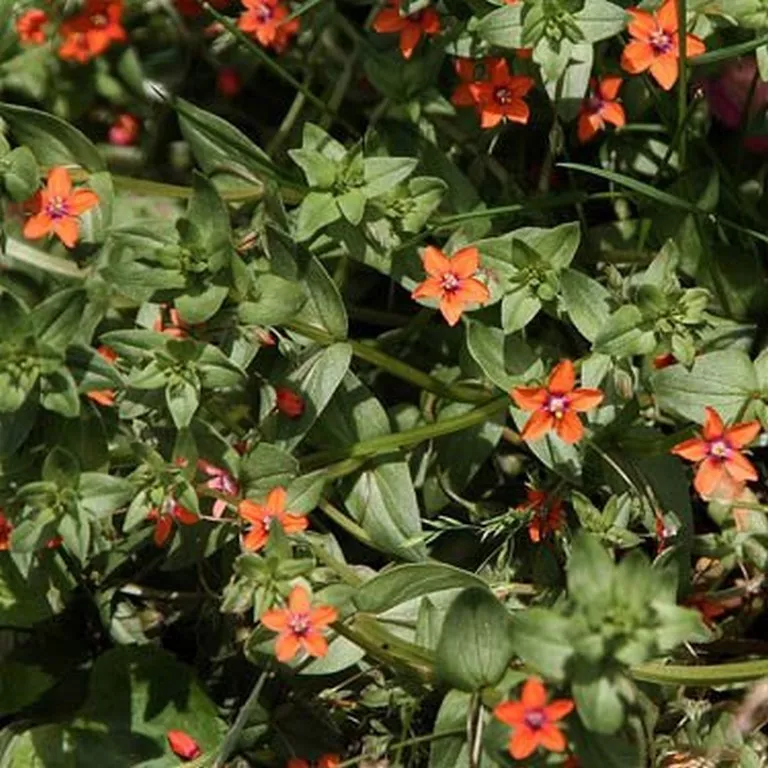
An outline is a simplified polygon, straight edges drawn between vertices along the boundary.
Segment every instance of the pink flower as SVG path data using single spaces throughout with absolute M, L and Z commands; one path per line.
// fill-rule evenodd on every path
M 138 138 L 141 128 L 141 124 L 138 118 L 128 113 L 124 113 L 117 116 L 109 131 L 108 137 L 111 144 L 117 146 L 129 146 L 135 144 Z
M 215 466 L 203 459 L 198 459 L 197 468 L 210 477 L 205 484 L 206 487 L 217 492 L 231 496 L 237 496 L 239 493 L 239 485 L 233 476 L 226 470 Z M 212 512 L 214 517 L 219 518 L 224 514 L 228 503 L 222 499 L 217 499 L 214 503 Z

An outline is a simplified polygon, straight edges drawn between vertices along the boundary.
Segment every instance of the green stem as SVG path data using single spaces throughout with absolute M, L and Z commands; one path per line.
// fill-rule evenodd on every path
M 391 744 L 387 747 L 387 751 L 401 750 L 405 748 L 422 744 L 445 738 L 452 738 L 460 736 L 466 736 L 466 730 L 462 728 L 449 729 L 451 730 L 440 731 L 425 735 L 415 737 Z M 367 759 L 365 754 L 349 759 L 339 763 L 338 768 L 349 768 L 357 765 Z
M 339 339 L 325 331 L 302 323 L 292 322 L 288 327 L 307 338 L 325 345 L 343 342 L 349 343 L 355 356 L 378 367 L 396 377 L 404 380 L 420 388 L 446 398 L 462 402 L 477 403 L 487 403 L 491 397 L 486 390 L 459 385 L 448 385 L 421 371 L 381 351 L 370 344 L 354 340 Z
M 301 468 L 306 471 L 317 468 L 342 459 L 359 458 L 389 453 L 428 440 L 467 429 L 485 423 L 509 407 L 509 398 L 505 395 L 494 399 L 482 406 L 456 417 L 442 420 L 415 428 L 359 442 L 344 448 L 318 452 L 303 459 Z
M 357 129 L 346 120 L 335 113 L 328 105 L 288 72 L 245 34 L 239 28 L 230 18 L 213 8 L 207 0 L 201 0 L 202 6 L 229 32 L 274 74 L 305 96 L 307 100 L 324 113 L 330 116 L 347 130 L 354 138 L 359 136 Z
M 342 512 L 325 499 L 321 499 L 318 505 L 319 509 L 332 521 L 360 542 L 374 549 L 380 549 L 377 545 L 366 531 L 349 517 Z
M 649 663 L 635 666 L 630 669 L 630 674 L 635 680 L 660 684 L 681 685 L 704 687 L 748 682 L 768 676 L 768 659 L 757 659 L 751 661 L 713 665 L 696 666 L 676 665 L 666 665 L 658 663 Z

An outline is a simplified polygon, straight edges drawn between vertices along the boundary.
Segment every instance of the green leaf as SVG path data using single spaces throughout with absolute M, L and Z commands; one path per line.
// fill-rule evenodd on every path
M 573 15 L 573 19 L 578 25 L 587 42 L 594 43 L 612 37 L 622 31 L 627 23 L 628 15 L 622 8 L 606 0 L 586 0 L 583 9 Z
M 348 321 L 346 309 L 338 288 L 320 261 L 316 257 L 311 256 L 304 278 L 304 283 L 307 299 L 295 319 L 328 332 L 335 338 L 342 339 L 347 338 L 348 328 Z
M 391 191 L 396 185 L 407 178 L 414 170 L 418 163 L 417 159 L 405 157 L 374 157 L 363 160 L 365 185 L 362 191 L 366 198 L 370 199 L 384 194 Z
M 200 403 L 200 395 L 199 388 L 185 379 L 178 379 L 169 383 L 165 389 L 166 401 L 174 423 L 178 429 L 184 429 L 190 425 Z
M 241 481 L 244 487 L 245 496 L 249 498 L 257 498 L 265 495 L 273 488 L 279 486 L 286 487 L 298 473 L 299 467 L 297 460 L 290 454 L 273 445 L 266 443 L 260 443 L 242 460 L 241 469 Z
M 302 286 L 294 281 L 287 280 L 272 274 L 266 273 L 258 276 L 254 283 L 249 301 L 243 302 L 238 305 L 238 313 L 240 320 L 244 323 L 262 326 L 279 325 L 294 319 L 306 300 L 306 295 Z
M 77 335 L 87 301 L 87 294 L 82 288 L 70 288 L 54 293 L 34 308 L 30 315 L 35 331 L 39 340 L 57 350 L 62 351 Z
M 582 764 L 586 766 L 600 766 L 600 768 L 644 768 L 648 762 L 642 758 L 637 745 L 628 741 L 622 736 L 602 734 L 591 730 L 587 730 L 577 716 L 571 716 L 568 725 L 569 737 L 573 742 L 578 756 Z
M 401 565 L 385 570 L 362 585 L 354 595 L 354 600 L 360 611 L 368 613 L 382 613 L 406 601 L 448 589 L 466 588 L 489 589 L 483 580 L 467 571 L 439 563 L 418 563 Z
M 745 352 L 735 349 L 709 353 L 696 358 L 690 371 L 678 364 L 659 371 L 653 376 L 652 384 L 659 408 L 699 423 L 703 422 L 705 405 L 714 408 L 726 422 L 735 419 L 750 398 L 759 389 L 754 366 Z
M 174 298 L 174 304 L 183 321 L 194 325 L 207 321 L 217 313 L 226 299 L 230 289 L 224 285 L 218 285 L 212 282 L 208 282 L 199 289 L 190 291 Z
M 544 262 L 559 271 L 569 266 L 575 255 L 580 243 L 581 233 L 579 222 L 569 222 L 550 229 L 531 227 L 527 227 L 516 230 L 511 233 L 514 257 L 515 246 L 520 242 L 524 243 L 542 257 Z
M 582 663 L 572 683 L 572 691 L 577 711 L 581 720 L 589 730 L 602 734 L 614 734 L 621 728 L 625 718 L 625 704 L 616 680 L 605 671 L 598 668 L 590 668 Z
M 526 663 L 546 677 L 556 680 L 562 680 L 565 676 L 566 665 L 574 652 L 569 636 L 571 628 L 571 620 L 548 609 L 534 607 L 524 611 L 516 612 L 512 618 L 512 642 L 515 653 Z
M 470 692 L 495 684 L 502 678 L 512 658 L 514 650 L 510 630 L 510 617 L 506 609 L 488 589 L 471 587 L 460 593 L 451 605 L 445 619 L 436 654 L 436 669 L 439 676 L 455 688 Z
M 577 534 L 573 541 L 571 554 L 567 568 L 568 591 L 571 598 L 579 604 L 596 607 L 607 604 L 611 596 L 611 583 L 614 577 L 615 566 L 610 556 L 601 543 L 599 538 L 581 531 Z
M 77 460 L 70 452 L 55 446 L 47 455 L 42 467 L 41 478 L 47 483 L 52 483 L 61 488 L 75 488 L 79 484 L 80 470 Z
M 344 217 L 349 223 L 356 226 L 359 225 L 363 218 L 367 199 L 362 189 L 354 188 L 335 198 L 336 204 Z
M 40 622 L 51 618 L 55 613 L 53 606 L 60 599 L 55 594 L 56 590 L 68 592 L 67 582 L 51 558 L 45 558 L 27 574 L 23 574 L 16 565 L 15 559 L 4 552 L 0 560 L 0 624 L 6 627 L 29 628 Z M 11 547 L 15 549 L 14 540 Z
M 628 357 L 652 352 L 656 344 L 655 334 L 650 328 L 651 324 L 644 321 L 643 315 L 639 308 L 632 304 L 626 304 L 614 312 L 603 325 L 594 342 L 595 351 L 604 354 L 620 357 Z
M 0 460 L 15 453 L 21 446 L 27 438 L 36 420 L 38 405 L 38 400 L 34 397 L 26 397 L 18 406 L 7 413 L 0 410 Z M 4 384 L 1 376 L 0 377 L 0 387 Z
M 430 746 L 430 754 L 428 768 L 470 768 L 469 757 L 469 746 L 465 737 L 459 736 L 435 739 Z M 465 727 L 467 722 L 467 715 L 471 701 L 471 695 L 462 691 L 450 690 L 444 697 L 437 715 L 433 731 L 436 734 Z
M 506 5 L 484 16 L 477 25 L 477 32 L 485 40 L 492 45 L 508 49 L 519 49 L 524 47 L 523 38 L 523 2 L 515 5 Z
M 321 190 L 331 190 L 336 180 L 338 163 L 315 150 L 303 148 L 289 150 L 288 154 L 291 158 L 303 171 L 310 186 Z
M 302 242 L 308 240 L 324 227 L 340 218 L 341 212 L 332 193 L 328 192 L 322 192 L 310 191 L 303 199 L 298 209 L 294 234 L 297 241 Z
M 131 482 L 123 478 L 111 476 L 106 474 L 93 472 L 84 472 L 80 477 L 78 488 L 81 506 L 96 516 L 105 516 L 113 513 L 129 502 L 135 493 L 135 489 Z
M 68 122 L 48 113 L 25 107 L 0 103 L 0 117 L 6 120 L 15 139 L 21 144 L 27 145 L 31 149 L 39 163 L 44 166 L 78 165 L 94 173 L 107 170 L 105 162 L 96 148 L 86 136 Z
M 522 329 L 536 316 L 542 307 L 542 303 L 537 297 L 532 295 L 530 289 L 526 284 L 505 295 L 502 302 L 502 325 L 505 333 L 513 333 Z
M 22 146 L 13 150 L 2 158 L 0 165 L 4 186 L 13 201 L 22 202 L 32 197 L 39 186 L 39 169 L 34 155 L 28 147 Z
M 597 339 L 602 328 L 609 319 L 609 292 L 600 283 L 581 272 L 570 268 L 563 271 L 560 277 L 560 286 L 565 309 L 579 332 L 588 340 L 593 342 Z

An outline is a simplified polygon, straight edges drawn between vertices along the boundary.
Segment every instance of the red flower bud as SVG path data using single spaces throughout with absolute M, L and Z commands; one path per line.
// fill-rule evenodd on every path
M 109 131 L 109 142 L 114 145 L 119 146 L 129 146 L 135 144 L 138 138 L 141 128 L 141 123 L 136 117 L 128 113 L 124 113 L 117 116 Z
M 220 70 L 217 76 L 216 87 L 218 92 L 225 97 L 231 98 L 237 95 L 240 91 L 242 87 L 242 82 L 238 73 L 234 68 L 225 68 Z
M 197 758 L 202 754 L 202 750 L 198 744 L 190 735 L 183 731 L 177 730 L 172 730 L 167 732 L 167 737 L 169 745 L 173 752 L 184 760 L 193 760 Z
M 678 362 L 675 356 L 670 353 L 666 353 L 655 356 L 653 360 L 653 369 L 660 370 L 670 366 L 674 365 Z
M 300 418 L 304 411 L 305 405 L 303 398 L 291 389 L 283 387 L 276 387 L 276 406 L 278 411 L 289 418 L 294 419 Z

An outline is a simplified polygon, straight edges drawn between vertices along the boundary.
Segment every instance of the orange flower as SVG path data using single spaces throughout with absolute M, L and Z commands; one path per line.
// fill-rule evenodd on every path
M 147 516 L 148 520 L 155 522 L 155 529 L 153 538 L 156 546 L 161 547 L 167 542 L 172 532 L 174 523 L 186 525 L 192 525 L 199 522 L 199 517 L 194 513 L 188 510 L 172 498 L 167 498 L 163 505 L 162 511 L 156 508 L 151 509 Z
M 554 752 L 563 752 L 567 745 L 566 738 L 556 723 L 570 713 L 575 708 L 571 699 L 557 699 L 547 705 L 547 692 L 540 679 L 533 677 L 527 680 L 523 686 L 521 700 L 501 702 L 494 710 L 494 716 L 513 729 L 508 746 L 509 753 L 514 759 L 521 760 L 529 757 L 540 746 Z
M 184 760 L 193 760 L 202 755 L 202 751 L 199 745 L 190 735 L 183 731 L 179 730 L 172 730 L 167 732 L 166 736 L 171 749 L 176 755 Z
M 487 69 L 487 80 L 471 84 L 469 88 L 477 104 L 482 128 L 491 128 L 506 120 L 523 124 L 528 122 L 530 109 L 523 99 L 534 85 L 533 79 L 526 76 L 510 75 L 506 59 L 498 59 L 490 63 Z
M 679 73 L 679 28 L 676 4 L 675 0 L 665 0 L 660 9 L 652 13 L 635 8 L 627 10 L 632 18 L 627 28 L 632 39 L 626 46 L 622 54 L 621 67 L 631 75 L 649 71 L 651 75 L 664 90 L 670 90 L 677 80 Z M 695 35 L 686 34 L 686 51 L 688 57 L 695 57 L 705 52 L 706 48 L 704 42 Z
M 306 516 L 293 515 L 285 510 L 287 496 L 286 491 L 283 487 L 276 487 L 270 491 L 263 505 L 246 499 L 240 502 L 237 513 L 245 520 L 253 524 L 243 540 L 243 546 L 248 550 L 257 551 L 263 548 L 267 543 L 272 525 L 275 520 L 280 524 L 284 532 L 289 535 L 304 531 L 309 526 Z
M 182 320 L 180 314 L 177 309 L 173 308 L 168 309 L 166 305 L 161 305 L 159 311 L 158 316 L 153 325 L 153 330 L 163 333 L 178 339 L 184 338 L 188 337 L 190 326 Z M 165 315 L 166 309 L 170 320 L 166 324 Z
M 543 490 L 527 488 L 527 503 L 518 509 L 522 511 L 535 513 L 528 525 L 528 531 L 531 541 L 537 543 L 551 534 L 561 529 L 565 521 L 563 503 L 560 498 L 551 496 Z
M 312 608 L 309 595 L 303 587 L 295 586 L 291 591 L 286 608 L 267 611 L 261 617 L 262 624 L 269 629 L 278 633 L 276 644 L 276 657 L 281 662 L 289 661 L 302 649 L 311 657 L 323 657 L 327 653 L 328 643 L 322 633 L 323 629 L 336 620 L 338 615 L 336 609 L 331 606 L 323 605 Z
M 440 299 L 439 310 L 450 326 L 457 325 L 466 306 L 472 303 L 484 304 L 489 300 L 490 295 L 487 287 L 475 277 L 479 268 L 479 254 L 476 247 L 463 248 L 449 258 L 438 248 L 428 245 L 422 253 L 422 262 L 428 277 L 414 289 L 411 295 L 413 299 L 430 298 Z
M 49 21 L 47 14 L 43 11 L 38 9 L 33 9 L 26 12 L 19 17 L 16 22 L 16 30 L 21 42 L 37 44 L 41 44 L 45 42 L 46 37 L 44 27 Z
M 255 39 L 265 48 L 271 48 L 277 53 L 282 53 L 299 30 L 300 26 L 300 18 L 285 21 L 290 15 L 290 11 L 287 5 L 277 0 L 241 0 L 245 8 L 238 21 L 238 26 L 241 30 Z
M 534 412 L 525 425 L 521 434 L 522 438 L 529 441 L 539 439 L 552 429 L 565 443 L 577 443 L 583 436 L 584 428 L 576 413 L 592 410 L 602 402 L 604 395 L 599 389 L 575 389 L 575 373 L 573 363 L 569 360 L 563 360 L 552 370 L 546 387 L 531 388 L 521 387 L 515 388 L 510 394 L 519 408 Z
M 454 64 L 455 70 L 461 82 L 455 89 L 450 101 L 456 106 L 463 107 L 477 107 L 477 102 L 471 90 L 471 85 L 478 85 L 483 82 L 482 75 L 488 72 L 489 68 L 495 66 L 502 60 L 498 58 L 487 57 L 483 59 L 461 58 L 455 60 Z
M 670 452 L 698 465 L 693 486 L 703 499 L 716 498 L 723 500 L 731 500 L 739 495 L 746 482 L 758 480 L 758 474 L 756 469 L 740 450 L 753 441 L 760 432 L 760 425 L 758 421 L 745 422 L 726 428 L 718 413 L 713 408 L 707 407 L 704 426 L 700 437 L 690 439 L 675 446 Z
M 114 405 L 115 401 L 115 390 L 93 390 L 85 393 L 88 398 L 101 405 L 109 407 Z M 114 363 L 117 359 L 118 355 L 114 350 L 107 346 L 98 346 L 97 353 L 110 363 Z
M 99 203 L 99 199 L 93 191 L 82 189 L 73 189 L 71 178 L 66 168 L 59 166 L 51 169 L 48 175 L 46 187 L 33 198 L 37 212 L 28 219 L 24 227 L 23 234 L 27 239 L 38 239 L 53 232 L 67 248 L 73 248 L 79 238 L 79 226 L 78 217 Z
M 341 758 L 338 754 L 328 753 L 323 755 L 314 763 L 302 758 L 290 758 L 286 764 L 285 768 L 337 768 L 341 762 Z
M 83 64 L 104 53 L 113 42 L 125 42 L 128 36 L 122 25 L 123 0 L 87 0 L 85 7 L 81 12 L 70 17 L 61 24 L 60 31 L 63 41 L 59 49 L 59 57 L 66 60 L 73 60 Z
M 0 551 L 6 551 L 10 549 L 10 540 L 13 529 L 13 526 L 11 522 L 0 509 Z
M 401 0 L 388 0 L 388 6 L 380 11 L 376 16 L 372 25 L 373 29 L 379 33 L 400 33 L 400 49 L 404 58 L 410 59 L 422 36 L 433 36 L 439 33 L 441 28 L 439 16 L 434 8 L 428 7 L 408 15 L 401 15 Z
M 580 142 L 585 143 L 592 139 L 597 133 L 604 130 L 606 122 L 618 127 L 626 125 L 626 117 L 623 107 L 617 100 L 618 92 L 623 82 L 621 77 L 615 76 L 607 76 L 598 80 L 593 78 L 590 82 L 590 96 L 583 101 L 578 119 L 578 137 Z

